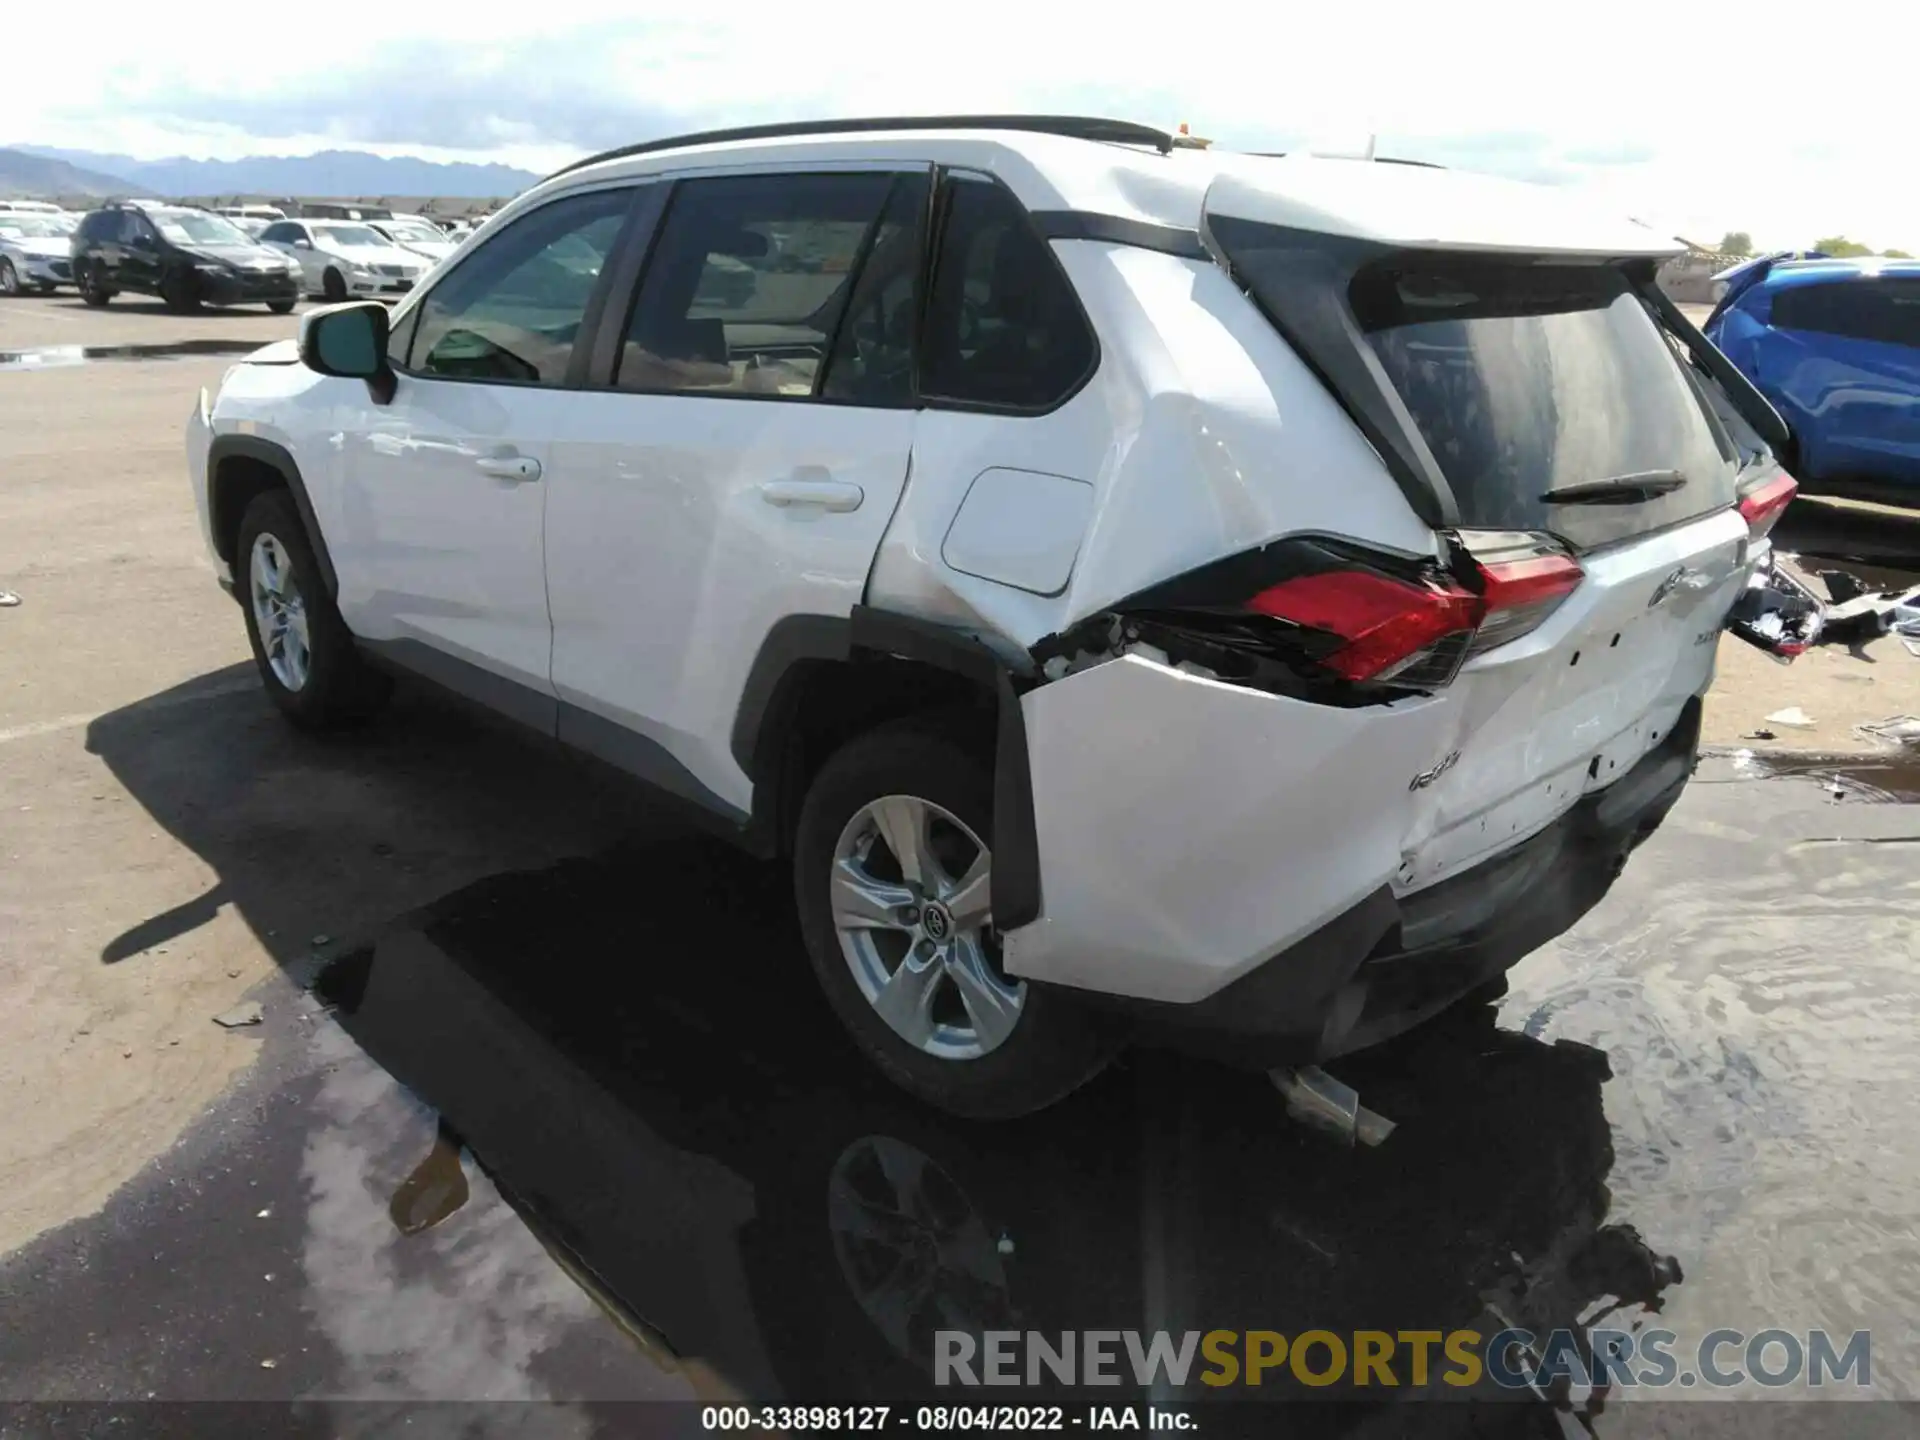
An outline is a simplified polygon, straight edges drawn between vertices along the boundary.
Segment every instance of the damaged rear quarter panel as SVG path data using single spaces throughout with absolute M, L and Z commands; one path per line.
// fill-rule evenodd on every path
M 1418 799 L 1409 784 L 1444 756 L 1450 725 L 1445 697 L 1417 697 L 1359 710 L 1317 705 L 1184 674 L 1135 655 L 1126 655 L 1030 691 L 1023 699 L 1042 870 L 1043 915 L 1003 938 L 1011 974 L 1160 1001 L 1198 1001 L 1393 880 Z

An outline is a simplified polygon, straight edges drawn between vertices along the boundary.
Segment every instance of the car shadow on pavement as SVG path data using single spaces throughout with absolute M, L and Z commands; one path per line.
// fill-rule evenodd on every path
M 1679 1271 L 1608 1215 L 1612 1140 L 1601 1097 L 1609 1066 L 1602 1052 L 1498 1028 L 1491 1008 L 1464 1009 L 1340 1068 L 1399 1129 L 1380 1149 L 1344 1149 L 1291 1123 L 1267 1078 L 1173 1055 L 1137 1053 L 1049 1112 L 996 1126 L 948 1119 L 895 1090 L 851 1048 L 817 990 L 800 945 L 786 873 L 679 827 L 546 749 L 430 700 L 406 697 L 365 731 L 321 740 L 291 731 L 237 665 L 98 718 L 87 743 L 158 822 L 213 870 L 215 884 L 132 927 L 105 946 L 102 961 L 123 962 L 233 906 L 284 967 L 327 958 L 303 975 L 354 1043 L 438 1115 L 444 1135 L 391 1197 L 401 1234 L 437 1227 L 469 1193 L 451 1180 L 449 1147 L 483 1169 L 564 1266 L 633 1336 L 706 1395 L 938 1401 L 930 1371 L 936 1330 L 1379 1330 L 1572 1326 L 1604 1297 L 1654 1306 Z M 1475 1434 L 1560 1434 L 1536 1406 L 1497 1405 Z M 1318 1406 L 1290 1418 L 1290 1433 L 1346 1433 L 1342 1411 Z M 1306 1395 L 1279 1371 L 1239 1399 Z M 1138 1394 L 1080 1390 L 1101 1404 Z
M 482 875 L 600 847 L 638 827 L 668 824 L 635 797 L 567 757 L 461 710 L 402 690 L 390 711 L 360 730 L 333 736 L 309 736 L 291 729 L 268 704 L 249 662 L 190 681 L 96 718 L 87 729 L 87 746 L 161 827 L 200 858 L 216 877 L 210 886 L 127 929 L 104 945 L 101 961 L 118 964 L 202 926 L 223 906 L 233 907 L 282 966 L 307 961 L 316 936 L 346 938 Z
M 444 1137 L 392 1199 L 398 1226 L 424 1194 L 446 1195 L 447 1137 L 465 1149 L 571 1272 L 652 1352 L 669 1357 L 702 1396 L 928 1403 L 946 1397 L 931 1381 L 935 1332 L 1261 1329 L 1334 1331 L 1571 1326 L 1603 1297 L 1651 1306 L 1680 1275 L 1629 1227 L 1608 1223 L 1612 1138 L 1602 1105 L 1603 1053 L 1499 1029 L 1489 1008 L 1462 1012 L 1342 1069 L 1401 1128 L 1378 1150 L 1346 1149 L 1292 1125 L 1267 1079 L 1168 1054 L 1135 1054 L 1059 1106 L 1020 1121 L 986 1124 L 949 1119 L 897 1092 L 850 1049 L 810 979 L 783 875 L 706 839 L 625 842 L 597 856 L 483 880 L 399 920 L 324 971 L 315 987 L 350 1038 L 439 1115 Z M 1501 1422 L 1476 1434 L 1561 1433 L 1506 1405 Z M 1239 1399 L 1308 1397 L 1280 1368 Z M 1288 1433 L 1345 1433 L 1346 1423 L 1297 1407 Z M 1067 1396 L 1110 1403 L 1139 1397 L 1129 1387 Z M 1191 1381 L 1187 1399 L 1222 1398 Z

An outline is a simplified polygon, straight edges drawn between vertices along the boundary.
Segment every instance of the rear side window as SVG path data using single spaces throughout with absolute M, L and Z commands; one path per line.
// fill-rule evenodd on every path
M 1087 379 L 1097 362 L 1097 344 L 1074 292 L 1046 242 L 1035 231 L 1018 201 L 1006 189 L 984 178 L 953 176 L 926 318 L 920 393 L 929 401 L 1024 411 L 1043 411 L 1064 402 Z
M 1800 285 L 1778 290 L 1772 297 L 1771 320 L 1776 327 L 1808 331 L 1855 339 L 1920 348 L 1920 279 L 1861 278 L 1824 284 Z
M 614 381 L 619 388 L 645 392 L 685 392 L 798 398 L 813 396 L 862 260 L 869 251 L 898 176 L 881 172 L 745 176 L 682 181 L 674 189 L 632 310 Z
M 547 386 L 563 385 L 578 335 L 602 270 L 633 200 L 633 190 L 624 189 L 586 193 L 556 200 L 493 234 L 425 295 L 409 353 L 409 367 L 416 373 L 443 378 Z
M 1466 526 L 1552 531 L 1583 547 L 1609 543 L 1721 508 L 1733 502 L 1733 468 L 1663 334 L 1623 275 L 1612 267 L 1388 260 L 1363 268 L 1350 285 L 1349 300 L 1368 344 L 1450 484 Z M 1686 482 L 1669 493 L 1580 505 L 1551 497 L 1578 487 L 1677 473 Z

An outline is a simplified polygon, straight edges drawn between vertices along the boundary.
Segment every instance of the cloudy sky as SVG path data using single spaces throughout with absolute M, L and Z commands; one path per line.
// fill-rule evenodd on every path
M 1376 133 L 1381 151 L 1576 188 L 1697 241 L 1745 228 L 1763 245 L 1798 246 L 1828 232 L 1920 253 L 1920 186 L 1913 183 L 1913 60 L 1920 37 L 1917 0 L 1853 0 L 1834 8 L 1753 0 L 1711 6 L 1647 0 L 1576 6 L 1547 0 L 1368 0 L 1105 7 L 1046 0 L 871 4 L 840 0 L 659 5 L 657 0 L 555 0 L 453 7 L 245 0 L 147 12 L 154 19 L 87 26 L 81 42 L 63 6 L 13 6 L 4 22 L 11 63 L 0 65 L 0 143 L 38 143 L 154 157 L 179 154 L 225 158 L 346 146 L 444 159 L 503 160 L 540 171 L 597 147 L 703 126 L 859 113 L 1058 109 L 1177 123 L 1238 149 L 1355 144 Z

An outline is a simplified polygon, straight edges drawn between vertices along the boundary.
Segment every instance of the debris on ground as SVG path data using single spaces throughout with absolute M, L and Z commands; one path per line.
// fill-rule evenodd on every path
M 1785 664 L 1821 640 L 1827 605 L 1785 565 L 1775 563 L 1756 571 L 1728 615 L 1727 626 L 1734 634 Z
M 213 1018 L 215 1023 L 223 1028 L 232 1029 L 243 1028 L 261 1024 L 263 1019 L 262 1009 L 258 1002 L 245 1002 Z
M 9 608 L 21 606 L 22 600 L 18 593 L 7 590 L 0 590 L 0 608 Z
M 1740 736 L 1741 739 L 1772 740 L 1777 738 L 1776 732 L 1764 728 L 1744 733 Z
M 1785 613 L 1778 625 L 1769 617 L 1784 610 L 1799 611 L 1799 603 L 1783 601 L 1771 606 L 1754 597 L 1772 595 L 1776 589 L 1796 594 L 1813 604 L 1819 619 L 1807 644 L 1830 643 L 1859 646 L 1890 632 L 1899 634 L 1908 652 L 1920 656 L 1920 648 L 1908 641 L 1920 640 L 1920 586 L 1904 592 L 1874 590 L 1860 577 L 1845 570 L 1823 570 L 1814 573 L 1828 593 L 1823 602 L 1795 566 L 1794 556 L 1780 555 L 1770 567 L 1766 585 L 1757 574 L 1735 609 L 1732 626 L 1744 637 L 1766 649 L 1776 649 L 1767 640 L 1777 640 L 1781 631 L 1792 628 Z
M 1860 724 L 1854 728 L 1861 733 L 1894 743 L 1920 745 L 1920 717 L 1908 715 L 1896 715 L 1880 721 Z
M 1838 605 L 1868 593 L 1866 582 L 1851 572 L 1840 570 L 1822 570 L 1814 573 L 1825 586 L 1830 600 Z
M 1817 722 L 1799 706 L 1792 706 L 1769 715 L 1765 717 L 1768 724 L 1796 729 L 1810 729 L 1816 727 Z

